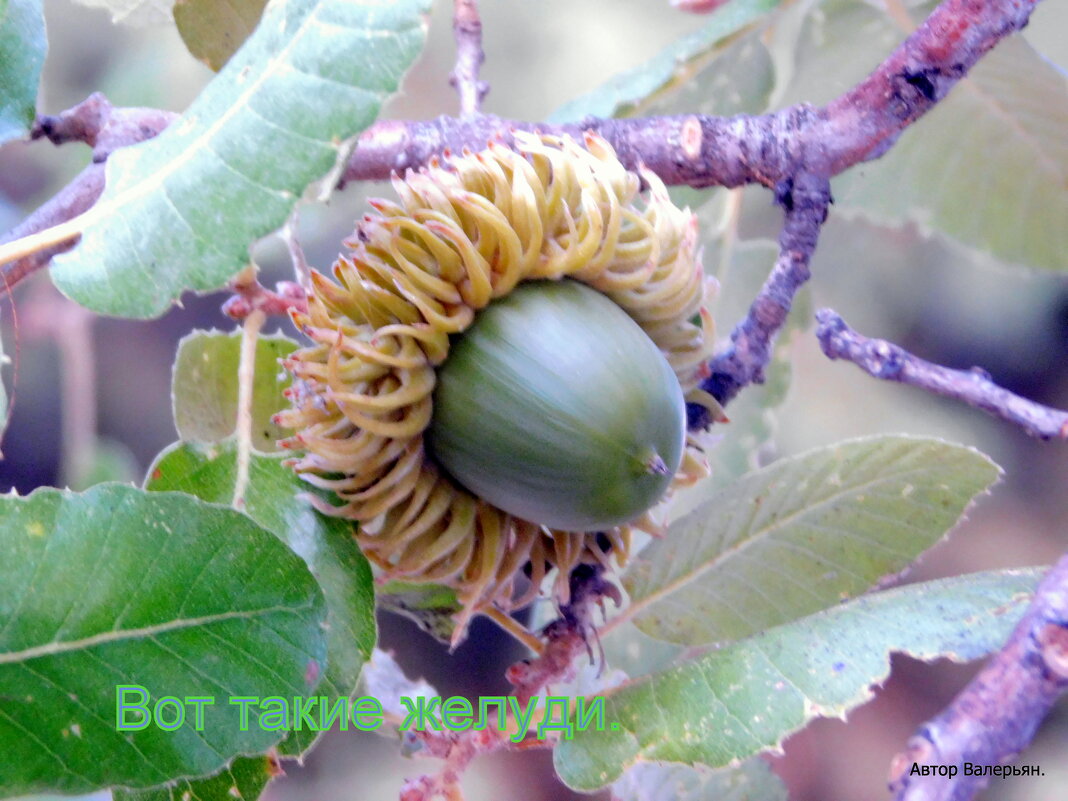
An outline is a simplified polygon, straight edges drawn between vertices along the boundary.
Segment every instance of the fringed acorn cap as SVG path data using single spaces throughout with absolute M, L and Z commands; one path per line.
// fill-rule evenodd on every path
M 696 255 L 695 215 L 673 206 L 659 177 L 643 169 L 640 176 L 626 170 L 605 140 L 587 133 L 584 149 L 569 138 L 515 133 L 515 151 L 498 143 L 392 180 L 401 202 L 371 201 L 377 215 L 367 215 L 332 270 L 338 283 L 313 272 L 308 314 L 294 313 L 295 324 L 314 342 L 285 361 L 296 381 L 288 394 L 295 407 L 278 415 L 279 423 L 297 432 L 282 445 L 304 453 L 292 463 L 307 481 L 335 493 L 341 505 L 317 504 L 322 512 L 358 521 L 358 544 L 386 578 L 445 584 L 456 589 L 464 608 L 453 643 L 460 639 L 472 614 L 480 611 L 498 619 L 535 597 L 549 568 L 558 568 L 553 597 L 565 604 L 570 573 L 577 565 L 626 559 L 632 528 L 658 530 L 650 516 L 600 533 L 555 530 L 511 516 L 453 483 L 425 454 L 424 432 L 431 420 L 435 370 L 449 356 L 449 335 L 464 332 L 481 309 L 525 280 L 573 278 L 604 294 L 629 314 L 665 355 L 688 400 L 719 408 L 698 386 L 713 342 L 712 321 L 704 306 L 707 283 Z M 707 472 L 699 452 L 691 440 L 674 481 L 688 484 Z M 526 567 L 530 580 L 524 593 L 517 595 L 517 578 Z M 644 207 L 634 206 L 643 179 L 648 189 Z

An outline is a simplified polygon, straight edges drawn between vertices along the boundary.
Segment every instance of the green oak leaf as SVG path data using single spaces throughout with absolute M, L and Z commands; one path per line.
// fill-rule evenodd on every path
M 1068 269 L 1068 143 L 1068 75 L 1039 54 L 1020 36 L 1000 41 L 930 113 L 906 130 L 885 156 L 858 166 L 832 181 L 837 213 L 858 214 L 886 225 L 918 224 L 924 232 L 939 234 L 1003 262 L 1034 268 L 1061 271 Z M 825 102 L 863 79 L 906 35 L 882 10 L 859 0 L 832 0 L 808 17 L 800 38 L 794 80 L 783 102 Z
M 0 143 L 26 136 L 35 118 L 41 72 L 47 49 L 47 40 L 41 0 L 0 0 Z
M 874 686 L 889 676 L 891 653 L 900 652 L 925 661 L 945 657 L 959 662 L 980 658 L 1000 647 L 1024 611 L 1043 570 L 1029 569 L 986 572 L 902 587 L 873 594 L 769 630 L 605 694 L 605 729 L 575 730 L 573 739 L 558 742 L 553 760 L 560 777 L 575 790 L 590 791 L 617 780 L 626 768 L 646 762 L 670 762 L 719 768 L 780 745 L 784 738 L 817 717 L 840 716 L 871 698 Z
M 925 550 L 938 542 L 960 518 L 973 499 L 997 480 L 1001 470 L 979 451 L 937 440 L 896 436 L 881 436 L 848 441 L 782 460 L 711 493 L 709 499 L 670 525 L 666 536 L 652 543 L 630 563 L 622 579 L 632 601 L 627 613 L 645 634 L 679 644 L 706 644 L 737 639 L 833 605 L 865 591 L 881 579 L 904 570 Z
M 142 318 L 161 315 L 184 290 L 217 290 L 248 264 L 250 244 L 282 225 L 310 184 L 323 178 L 328 188 L 352 151 L 354 137 L 370 124 L 424 44 L 426 0 L 397 0 L 388 4 L 366 0 L 277 0 L 268 6 L 259 27 L 181 116 L 155 139 L 114 152 L 107 161 L 107 187 L 89 214 L 79 245 L 53 260 L 52 277 L 57 286 L 72 299 L 99 313 Z
M 266 756 L 238 757 L 221 772 L 211 777 L 195 779 L 182 779 L 157 788 L 142 790 L 115 789 L 112 793 L 113 801 L 256 801 L 268 783 L 279 771 L 273 758 Z
M 414 622 L 424 631 L 442 643 L 450 644 L 455 627 L 455 616 L 462 608 L 454 589 L 442 585 L 427 583 L 415 583 L 399 581 L 388 581 L 379 587 L 376 593 L 379 605 L 384 609 L 408 618 Z
M 180 342 L 172 376 L 172 403 L 176 428 L 182 440 L 206 444 L 221 441 L 234 434 L 237 417 L 238 387 L 238 368 L 240 360 L 241 332 L 193 331 Z M 272 416 L 287 405 L 282 393 L 289 382 L 279 362 L 299 347 L 296 342 L 278 333 L 277 335 L 257 337 L 251 410 L 252 418 L 251 436 L 253 448 L 263 452 L 278 451 L 276 442 L 288 433 L 271 421 Z
M 43 488 L 26 497 L 0 497 L 0 708 L 1 796 L 38 792 L 85 793 L 113 785 L 148 788 L 180 776 L 198 776 L 216 772 L 239 754 L 263 753 L 285 734 L 254 724 L 241 728 L 238 707 L 227 703 L 232 696 L 308 696 L 316 689 L 327 654 L 324 595 L 303 561 L 273 535 L 235 511 L 177 493 L 148 493 L 128 486 L 103 483 L 82 494 Z M 166 730 L 153 723 L 140 730 L 118 730 L 117 685 L 140 685 L 151 695 L 150 705 L 162 697 L 211 697 L 198 732 L 192 710 L 178 730 Z M 136 712 L 123 714 L 129 724 L 142 720 Z M 167 722 L 176 711 L 166 706 Z M 138 702 L 136 691 L 126 700 Z
M 765 761 L 759 758 L 752 758 L 733 768 L 712 770 L 680 764 L 640 762 L 630 767 L 612 786 L 612 801 L 788 801 L 787 788 Z
M 369 566 L 357 547 L 351 522 L 321 515 L 313 509 L 304 496 L 314 490 L 283 464 L 281 455 L 251 454 L 248 481 L 245 489 L 243 510 L 252 520 L 279 538 L 305 560 L 326 596 L 327 660 L 318 693 L 333 702 L 340 697 L 353 695 L 364 663 L 376 642 L 373 583 Z M 236 475 L 236 449 L 232 442 L 205 445 L 177 443 L 159 455 L 148 473 L 147 490 L 177 490 L 216 503 L 230 503 L 234 495 Z M 297 755 L 304 752 L 318 736 L 315 731 L 296 731 L 280 747 L 281 753 Z
M 617 75 L 594 91 L 566 103 L 549 118 L 551 122 L 574 122 L 588 115 L 600 117 L 624 117 L 647 113 L 658 104 L 666 106 L 657 113 L 670 113 L 671 96 L 682 91 L 686 101 L 678 105 L 689 113 L 710 113 L 725 114 L 763 110 L 770 89 L 771 70 L 766 51 L 756 38 L 748 39 L 749 45 L 737 48 L 733 47 L 747 33 L 756 29 L 764 17 L 780 5 L 781 0 L 734 0 L 713 12 L 704 26 L 670 45 L 645 64 Z
M 214 0 L 177 0 L 173 9 L 173 16 L 179 32 L 190 53 L 214 71 L 218 72 L 249 36 L 258 24 L 267 0 L 229 0 L 225 3 Z

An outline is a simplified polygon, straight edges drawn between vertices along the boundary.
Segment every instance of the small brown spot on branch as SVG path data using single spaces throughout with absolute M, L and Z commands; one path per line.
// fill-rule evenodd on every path
M 1064 626 L 1051 622 L 1044 625 L 1036 634 L 1036 640 L 1043 660 L 1050 671 L 1062 680 L 1068 681 L 1068 629 Z
M 688 116 L 682 124 L 680 135 L 680 145 L 683 153 L 689 160 L 694 161 L 700 157 L 702 145 L 703 133 L 700 120 L 695 116 Z

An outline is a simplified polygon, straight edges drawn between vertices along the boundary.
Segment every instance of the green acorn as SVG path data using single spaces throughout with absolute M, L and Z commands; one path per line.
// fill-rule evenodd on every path
M 463 605 L 452 642 L 459 642 L 472 615 L 484 612 L 506 628 L 515 625 L 507 611 L 524 606 L 546 589 L 547 572 L 556 569 L 549 593 L 558 604 L 568 603 L 571 573 L 581 564 L 612 570 L 627 560 L 633 530 L 660 531 L 651 509 L 669 491 L 708 474 L 700 448 L 685 432 L 684 400 L 716 407 L 701 385 L 714 336 L 693 213 L 674 206 L 656 174 L 628 172 L 608 143 L 590 132 L 581 140 L 514 132 L 513 149 L 498 143 L 393 178 L 398 200 L 374 200 L 329 277 L 312 272 L 308 308 L 292 318 L 311 343 L 285 361 L 295 380 L 288 394 L 294 407 L 278 414 L 278 422 L 295 433 L 282 443 L 296 454 L 290 464 L 304 479 L 332 494 L 312 501 L 323 513 L 355 520 L 354 537 L 383 578 L 449 585 Z
M 571 280 L 526 282 L 479 313 L 474 323 L 452 343 L 447 361 L 439 368 L 432 420 L 426 436 L 432 455 L 463 487 L 508 513 L 553 528 L 575 531 L 603 530 L 632 521 L 661 500 L 680 465 L 685 443 L 685 402 L 677 377 L 659 349 L 621 308 L 596 291 Z

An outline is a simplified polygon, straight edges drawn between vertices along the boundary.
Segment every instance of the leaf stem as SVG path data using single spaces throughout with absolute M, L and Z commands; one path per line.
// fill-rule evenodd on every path
M 245 494 L 248 485 L 251 454 L 252 409 L 256 354 L 256 347 L 259 334 L 266 319 L 265 313 L 259 309 L 255 309 L 244 319 L 238 370 L 238 392 L 236 434 L 237 449 L 235 487 L 231 506 L 242 512 L 245 506 Z
M 50 248 L 68 243 L 82 234 L 92 213 L 86 212 L 74 218 L 36 233 L 11 241 L 0 246 L 0 265 L 7 264 L 33 255 Z

